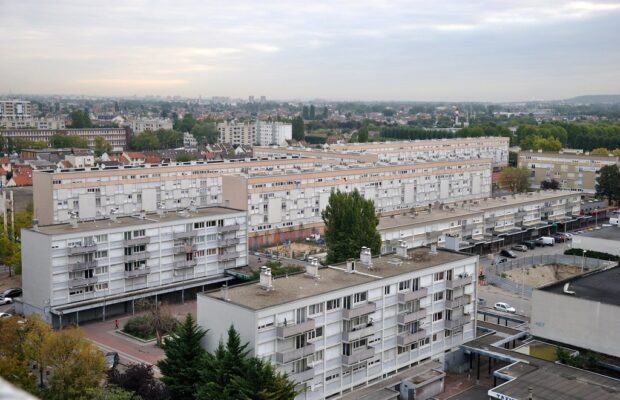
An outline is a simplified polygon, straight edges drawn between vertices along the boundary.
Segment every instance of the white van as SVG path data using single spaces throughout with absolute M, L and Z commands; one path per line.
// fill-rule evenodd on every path
M 609 219 L 609 224 L 615 226 L 620 226 L 620 217 L 613 217 Z
M 552 237 L 543 236 L 538 239 L 543 246 L 553 246 L 555 243 L 555 239 Z

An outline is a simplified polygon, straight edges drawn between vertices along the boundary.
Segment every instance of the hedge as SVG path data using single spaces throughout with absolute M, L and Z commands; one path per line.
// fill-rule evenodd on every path
M 589 258 L 602 259 L 600 260 L 615 261 L 620 262 L 620 257 L 612 254 L 601 252 L 594 251 L 590 250 L 586 250 L 585 256 Z M 568 249 L 563 253 L 566 255 L 570 255 L 583 256 L 583 249 L 575 248 Z

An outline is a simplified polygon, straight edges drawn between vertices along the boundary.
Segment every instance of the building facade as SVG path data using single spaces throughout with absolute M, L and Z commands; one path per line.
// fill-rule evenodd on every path
M 198 296 L 197 321 L 202 328 L 209 330 L 204 343 L 208 350 L 214 350 L 230 325 L 234 325 L 244 342 L 248 342 L 255 356 L 268 360 L 297 383 L 302 390 L 297 399 L 321 399 L 342 394 L 362 385 L 374 382 L 428 359 L 435 359 L 443 364 L 449 360 L 451 351 L 475 336 L 476 328 L 475 310 L 477 257 L 441 250 L 434 254 L 426 248 L 408 250 L 404 247 L 391 257 L 372 258 L 368 249 L 362 248 L 361 259 L 321 269 L 317 265 L 309 266 L 305 273 L 272 280 L 268 268 L 263 268 L 260 282 L 237 286 Z
M 139 133 L 143 132 L 147 130 L 151 131 L 155 131 L 160 129 L 164 129 L 168 130 L 173 129 L 173 124 L 171 120 L 166 118 L 140 118 L 126 121 L 123 125 L 130 127 L 134 133 Z
M 13 122 L 28 120 L 32 118 L 32 106 L 30 101 L 16 100 L 0 100 L 0 123 L 6 123 L 10 124 Z
M 596 191 L 596 179 L 601 168 L 608 165 L 620 165 L 620 158 L 616 156 L 612 156 L 585 154 L 542 152 L 526 151 L 519 153 L 518 162 L 518 166 L 528 168 L 531 172 L 530 184 L 532 188 L 539 188 L 542 181 L 549 180 L 554 180 L 558 181 L 560 189 L 587 193 L 593 195 Z
M 228 122 L 218 123 L 217 127 L 219 134 L 219 142 L 224 143 L 248 145 L 252 145 L 256 143 L 256 131 L 257 127 L 255 123 L 239 123 L 232 121 Z
M 256 121 L 256 143 L 260 146 L 272 146 L 270 145 L 282 146 L 286 145 L 286 141 L 292 139 L 292 125 L 279 122 L 274 122 Z
M 122 217 L 96 221 L 40 226 L 22 230 L 23 314 L 38 313 L 56 326 L 133 311 L 136 300 L 158 296 L 160 300 L 169 295 L 197 288 L 202 289 L 207 285 L 224 280 L 225 269 L 247 265 L 246 215 L 244 211 L 218 207 L 190 208 L 178 213 L 143 214 L 139 217 Z
M 43 141 L 51 145 L 50 141 L 52 136 L 59 134 L 64 135 L 81 137 L 87 141 L 89 148 L 95 148 L 95 137 L 100 136 L 110 143 L 114 149 L 125 149 L 130 139 L 130 130 L 123 128 L 86 128 L 82 129 L 30 129 L 8 130 L 0 130 L 0 140 L 6 141 L 18 139 L 32 141 Z

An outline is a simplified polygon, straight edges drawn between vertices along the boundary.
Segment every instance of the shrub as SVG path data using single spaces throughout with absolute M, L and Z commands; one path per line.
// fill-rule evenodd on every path
M 152 316 L 147 314 L 133 317 L 129 319 L 123 328 L 124 332 L 136 337 L 147 340 L 152 339 L 156 337 L 155 326 Z M 164 327 L 163 332 L 164 335 L 171 333 L 177 327 L 178 322 L 173 316 L 163 316 L 164 322 L 162 325 Z
M 610 261 L 616 261 L 620 262 L 620 257 L 612 254 L 601 252 L 586 250 L 585 257 L 590 258 L 600 259 Z M 564 255 L 572 255 L 583 256 L 583 249 L 575 248 L 565 250 Z

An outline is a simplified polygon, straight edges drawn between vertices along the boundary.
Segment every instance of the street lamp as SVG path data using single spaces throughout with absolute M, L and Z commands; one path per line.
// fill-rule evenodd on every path
M 581 270 L 581 274 L 583 274 L 584 270 L 585 259 L 586 249 L 582 249 L 582 261 Z

